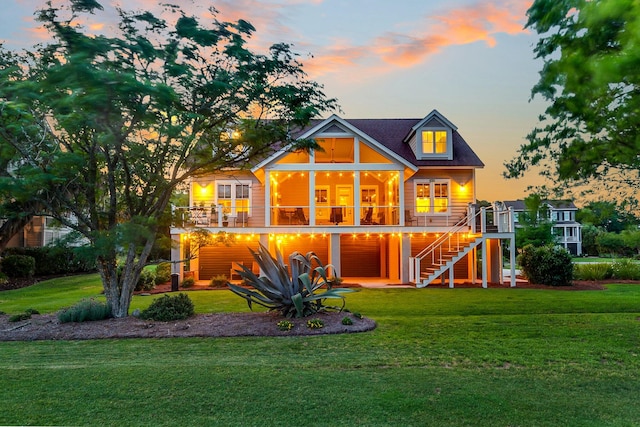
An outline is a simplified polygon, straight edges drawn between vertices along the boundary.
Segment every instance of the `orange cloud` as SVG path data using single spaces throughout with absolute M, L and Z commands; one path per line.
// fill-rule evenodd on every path
M 434 16 L 421 17 L 415 25 L 419 30 L 409 33 L 388 32 L 375 38 L 369 46 L 333 47 L 321 48 L 316 56 L 319 62 L 325 60 L 330 64 L 341 65 L 361 65 L 365 62 L 378 64 L 376 68 L 380 67 L 380 61 L 395 66 L 410 67 L 421 63 L 430 56 L 449 46 L 462 45 L 482 41 L 492 48 L 497 44 L 495 36 L 499 34 L 515 34 L 522 33 L 526 17 L 526 11 L 530 5 L 531 0 L 513 0 L 497 1 L 489 3 L 479 3 L 454 9 L 448 9 Z M 337 67 L 316 65 L 310 67 L 316 75 L 323 74 Z M 341 67 L 341 72 L 346 71 Z
M 513 34 L 524 32 L 525 11 L 529 2 L 521 1 L 501 4 L 491 3 L 479 3 L 458 9 L 449 10 L 442 14 L 425 19 L 425 31 L 414 36 L 385 35 L 378 38 L 375 43 L 375 51 L 380 54 L 385 62 L 401 66 L 412 66 L 423 61 L 428 56 L 448 46 L 461 45 L 483 41 L 493 48 L 496 44 L 495 36 L 502 33 Z

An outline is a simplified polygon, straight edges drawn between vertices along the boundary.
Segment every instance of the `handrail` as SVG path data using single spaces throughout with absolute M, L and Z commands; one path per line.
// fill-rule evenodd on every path
M 455 233 L 459 233 L 462 229 L 468 226 L 470 219 L 468 214 L 467 214 L 452 227 L 449 231 L 438 237 L 428 246 L 416 255 L 413 257 L 416 258 L 423 259 L 427 254 L 431 252 L 437 247 L 442 245 L 451 235 Z M 482 211 L 478 211 L 471 220 L 475 221 L 477 217 Z

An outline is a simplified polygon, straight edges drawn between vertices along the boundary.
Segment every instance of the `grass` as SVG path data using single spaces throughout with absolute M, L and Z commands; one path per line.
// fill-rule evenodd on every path
M 49 425 L 310 425 L 323 426 L 358 425 L 517 426 L 615 426 L 638 425 L 640 407 L 635 403 L 640 392 L 640 285 L 609 285 L 607 291 L 553 291 L 514 289 L 366 289 L 346 297 L 348 307 L 378 321 L 377 330 L 362 334 L 307 337 L 140 340 L 0 342 L 0 390 L 0 425 L 32 424 Z M 49 285 L 52 293 L 66 285 L 42 283 L 39 291 L 21 290 L 0 293 L 0 310 L 17 313 L 29 307 L 44 311 L 57 309 L 45 296 Z M 198 312 L 248 310 L 241 299 L 227 291 L 190 291 Z M 68 292 L 96 292 L 90 275 L 84 287 L 81 281 L 67 287 Z M 149 305 L 152 297 L 134 297 L 134 308 Z

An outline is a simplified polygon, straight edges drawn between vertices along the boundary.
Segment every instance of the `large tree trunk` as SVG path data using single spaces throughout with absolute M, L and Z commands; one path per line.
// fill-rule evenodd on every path
M 116 257 L 114 252 L 112 257 L 98 259 L 98 269 L 100 273 L 107 302 L 111 309 L 112 316 L 116 318 L 120 318 L 128 316 L 129 309 L 135 287 L 144 266 L 155 241 L 155 237 L 147 240 L 143 249 L 139 256 L 136 258 L 136 248 L 135 244 L 130 244 L 124 263 L 121 274 L 118 276 L 118 269 Z

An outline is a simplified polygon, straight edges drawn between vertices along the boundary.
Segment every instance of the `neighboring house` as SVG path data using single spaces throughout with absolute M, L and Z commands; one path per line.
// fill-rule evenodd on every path
M 191 232 L 196 228 L 205 228 L 214 234 L 233 233 L 236 241 L 232 245 L 219 244 L 200 248 L 196 258 L 184 263 L 179 272 L 188 271 L 201 281 L 219 275 L 233 276 L 233 262 L 256 269 L 247 247 L 255 249 L 262 243 L 273 251 L 278 248 L 286 259 L 290 253 L 314 251 L 324 263 L 332 264 L 341 278 L 376 277 L 424 286 L 447 273 L 452 287 L 455 279 L 476 281 L 477 246 L 484 245 L 483 283 L 501 281 L 501 244 L 506 239 L 515 254 L 512 220 L 507 211 L 486 215 L 485 209 L 475 209 L 476 193 L 476 170 L 484 165 L 449 120 L 435 110 L 422 119 L 370 119 L 348 120 L 334 115 L 325 120 L 316 121 L 295 136 L 299 138 L 313 138 L 324 150 L 310 153 L 281 151 L 246 170 L 231 170 L 193 179 L 190 184 L 189 207 L 177 207 L 184 222 L 173 226 L 170 232 L 175 244 L 171 254 L 174 261 L 186 260 L 192 252 Z
M 8 248 L 17 247 L 43 247 L 52 244 L 68 235 L 72 230 L 66 226 L 62 226 L 59 222 L 52 218 L 47 216 L 35 216 L 23 229 L 10 239 L 6 247 Z
M 576 221 L 576 214 L 578 209 L 572 201 L 564 200 L 543 200 L 542 205 L 541 213 L 545 217 L 540 219 L 552 222 L 552 232 L 557 238 L 557 243 L 561 245 L 573 255 L 578 256 L 582 255 L 582 225 Z M 515 226 L 518 227 L 519 214 L 526 212 L 525 204 L 523 200 L 503 201 L 504 208 L 512 208 L 515 215 Z

